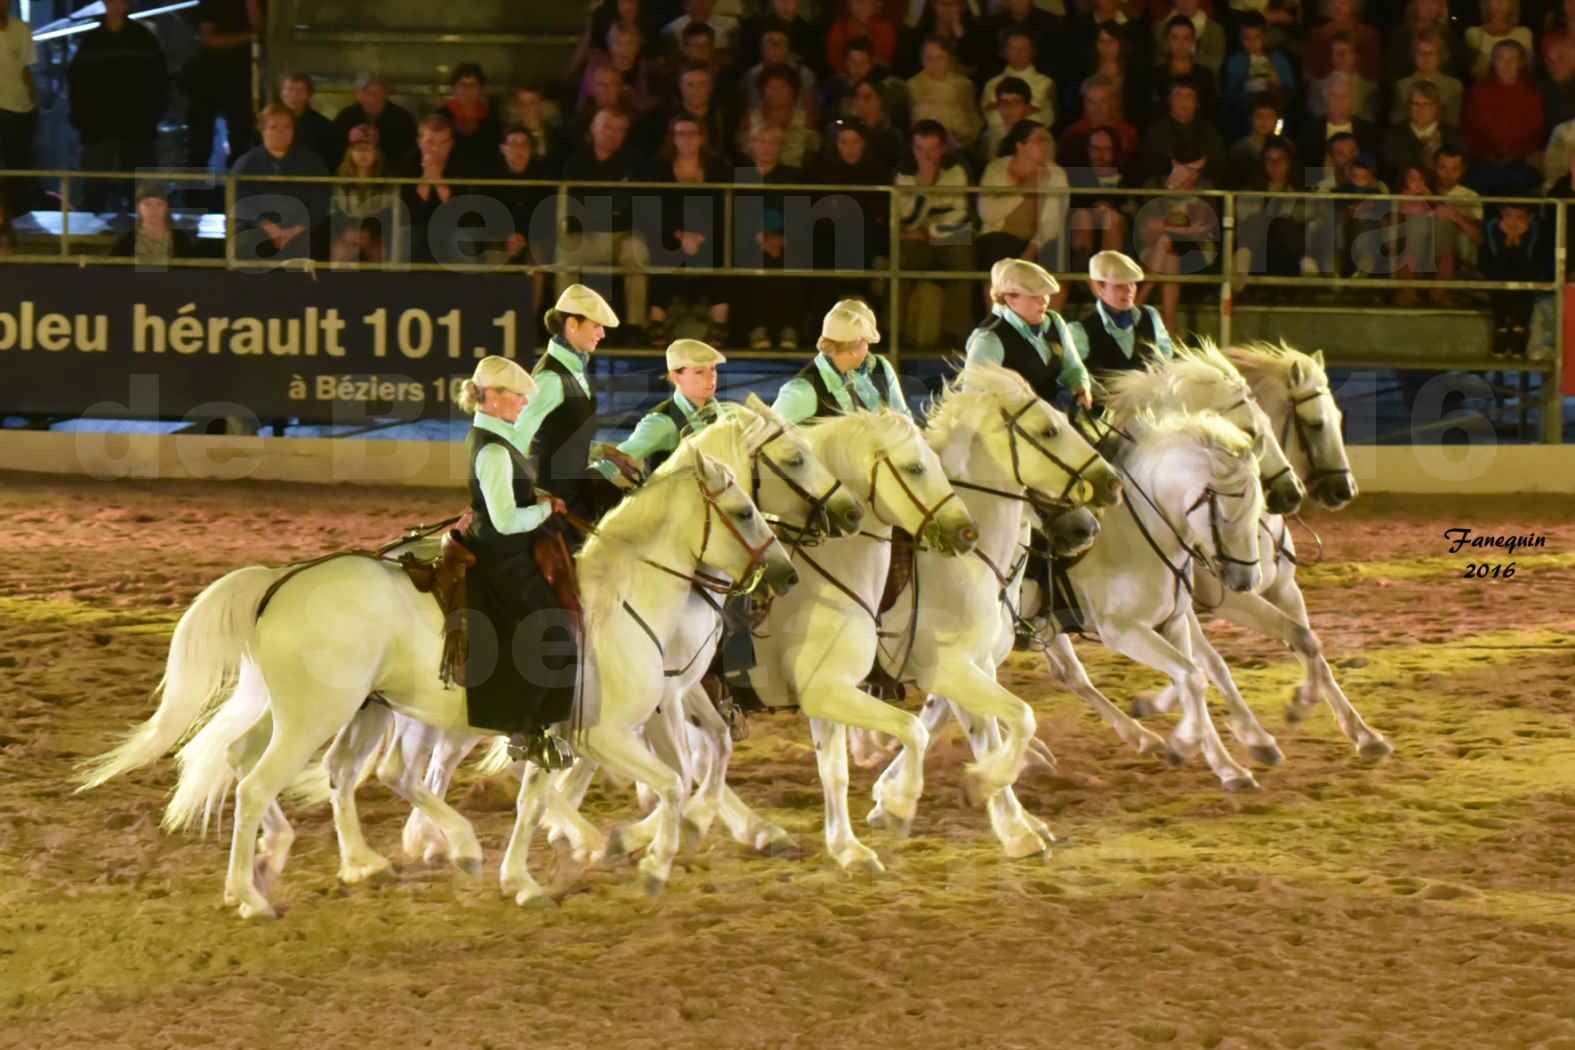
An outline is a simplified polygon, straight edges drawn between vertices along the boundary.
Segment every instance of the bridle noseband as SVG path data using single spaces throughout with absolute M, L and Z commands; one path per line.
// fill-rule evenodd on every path
M 1290 446 L 1289 441 L 1293 426 L 1297 437 L 1308 459 L 1310 470 L 1308 475 L 1304 480 L 1309 488 L 1328 477 L 1352 476 L 1349 466 L 1330 468 L 1320 467 L 1314 456 L 1314 447 L 1308 436 L 1306 425 L 1301 418 L 1298 411 L 1300 405 L 1316 400 L 1330 394 L 1328 387 L 1320 386 L 1311 393 L 1298 398 L 1290 397 L 1290 411 L 1281 431 L 1280 441 L 1289 459 Z
M 902 477 L 902 473 L 891 460 L 889 453 L 883 451 L 871 465 L 867 505 L 873 509 L 879 508 L 876 499 L 879 469 L 884 465 L 907 498 L 922 515 L 917 527 L 911 530 L 917 549 L 921 549 L 924 535 L 936 517 L 948 502 L 956 498 L 956 492 L 950 489 L 933 507 L 926 507 L 922 499 Z
M 962 488 L 1029 503 L 1042 511 L 1062 511 L 1074 508 L 1077 504 L 1070 495 L 1081 484 L 1093 485 L 1083 475 L 1102 458 L 1096 447 L 1090 458 L 1079 467 L 1074 467 L 1045 446 L 1021 424 L 1021 419 L 1040 402 L 1038 398 L 1031 398 L 1014 413 L 1002 407 L 999 412 L 1008 434 L 1013 478 L 1024 494 L 1009 492 L 970 482 L 950 479 L 954 488 Z M 1021 471 L 1021 458 L 1018 445 L 1019 438 L 1067 475 L 1068 480 L 1057 495 L 1048 495 L 1024 481 Z
M 834 478 L 831 487 L 818 497 L 812 494 L 796 481 L 765 452 L 766 447 L 785 434 L 785 427 L 778 427 L 751 455 L 751 497 L 756 506 L 760 506 L 761 463 L 770 469 L 796 497 L 806 505 L 803 525 L 776 520 L 773 527 L 789 532 L 792 543 L 797 546 L 808 546 L 817 544 L 831 532 L 831 519 L 827 508 L 830 500 L 842 487 L 841 481 Z

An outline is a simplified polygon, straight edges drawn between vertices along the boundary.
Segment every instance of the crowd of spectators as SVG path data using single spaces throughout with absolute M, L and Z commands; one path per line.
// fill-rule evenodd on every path
M 514 234 L 491 256 L 499 261 L 560 264 L 565 285 L 593 266 L 669 269 L 695 265 L 847 271 L 900 264 L 920 271 L 985 271 L 1001 257 L 1031 258 L 1056 271 L 1078 270 L 1095 251 L 1123 248 L 1156 274 L 1205 273 L 1220 266 L 1220 200 L 1206 196 L 1141 197 L 1133 189 L 1335 193 L 1353 198 L 1240 197 L 1235 269 L 1251 276 L 1366 275 L 1451 278 L 1552 272 L 1552 218 L 1533 207 L 1486 207 L 1477 196 L 1575 195 L 1575 0 L 1051 0 L 603 0 L 595 5 L 570 65 L 554 83 L 493 86 L 473 63 L 453 69 L 447 96 L 420 117 L 393 102 L 380 76 L 361 77 L 354 102 L 331 118 L 315 109 L 310 75 L 286 75 L 257 121 L 236 102 L 241 55 L 260 28 L 259 0 L 203 0 L 204 57 L 182 86 L 192 98 L 192 162 L 211 151 L 214 114 L 227 118 L 234 169 L 242 175 L 329 175 L 369 180 L 316 191 L 256 183 L 269 209 L 242 209 L 241 226 L 262 256 L 379 260 L 395 249 L 388 217 L 408 212 L 411 259 L 442 258 L 427 221 L 474 178 L 661 183 L 672 190 L 576 190 L 563 227 L 550 188 L 486 189 L 513 218 Z M 698 278 L 657 272 L 623 280 L 623 312 L 639 339 L 666 340 L 675 306 L 700 312 L 714 340 L 796 348 L 805 322 L 844 290 L 827 281 Z M 105 25 L 84 37 L 72 66 L 72 119 L 82 134 L 85 167 L 132 169 L 145 157 L 164 94 L 148 44 L 124 19 L 125 0 L 107 0 Z M 936 280 L 912 297 L 914 330 L 937 342 L 965 335 L 981 303 L 975 285 Z M 0 51 L 0 127 L 11 159 L 23 92 Z M 1173 327 L 1183 287 L 1161 282 L 1154 296 Z M 1397 203 L 1370 198 L 1391 192 L 1450 198 Z M 423 180 L 395 190 L 370 181 L 388 174 Z M 724 185 L 736 187 L 730 247 Z M 850 191 L 772 190 L 771 186 L 854 187 Z M 896 209 L 876 187 L 897 187 Z

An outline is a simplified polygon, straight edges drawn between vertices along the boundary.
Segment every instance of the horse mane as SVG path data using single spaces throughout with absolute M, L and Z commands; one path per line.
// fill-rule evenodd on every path
M 603 622 L 641 574 L 630 570 L 629 551 L 671 528 L 674 503 L 679 500 L 680 485 L 695 485 L 698 473 L 691 457 L 675 454 L 638 489 L 623 499 L 601 520 L 576 557 L 577 567 L 588 623 Z
M 1296 349 L 1282 340 L 1277 343 L 1266 341 L 1253 341 L 1229 348 L 1223 352 L 1235 367 L 1256 387 L 1261 379 L 1273 379 L 1287 390 L 1292 389 L 1289 373 L 1299 364 L 1304 372 L 1303 384 L 1314 386 L 1328 386 L 1328 378 L 1324 368 L 1311 356 Z
M 911 418 L 901 412 L 885 407 L 878 410 L 856 410 L 821 419 L 804 432 L 813 435 L 816 455 L 831 473 L 839 477 L 855 476 L 866 469 L 857 461 L 858 453 L 872 449 L 888 451 L 910 441 L 916 428 Z
M 1119 419 L 1129 419 L 1157 404 L 1184 402 L 1187 388 L 1202 385 L 1218 386 L 1221 382 L 1240 387 L 1244 394 L 1249 390 L 1247 380 L 1227 356 L 1210 340 L 1201 337 L 1194 345 L 1176 345 L 1173 359 L 1151 362 L 1142 369 L 1121 372 L 1106 380 L 1107 395 L 1106 400 L 1107 412 Z
M 950 445 L 959 426 L 975 433 L 982 425 L 982 413 L 993 411 L 1009 400 L 1024 401 L 1038 397 L 1028 381 L 1016 371 L 984 361 L 974 361 L 964 366 L 956 377 L 946 382 L 939 397 L 932 400 L 925 429 L 925 437 L 931 448 L 938 453 Z
M 1240 427 L 1213 411 L 1172 411 L 1159 416 L 1144 408 L 1128 424 L 1136 445 L 1134 460 L 1161 456 L 1170 451 L 1198 450 L 1208 457 L 1211 476 L 1223 485 L 1240 483 L 1249 491 L 1258 490 L 1258 469 L 1252 441 Z

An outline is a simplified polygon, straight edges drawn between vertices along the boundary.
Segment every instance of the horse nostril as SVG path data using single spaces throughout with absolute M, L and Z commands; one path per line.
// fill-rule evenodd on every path
M 978 533 L 976 528 L 972 525 L 966 525 L 958 532 L 958 537 L 961 542 L 970 546 L 976 544 L 978 539 Z

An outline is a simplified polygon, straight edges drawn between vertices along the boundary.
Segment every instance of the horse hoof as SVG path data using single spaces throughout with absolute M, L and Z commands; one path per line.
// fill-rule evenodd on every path
M 545 910 L 555 907 L 557 902 L 538 885 L 525 887 L 515 894 L 515 902 L 518 907 Z
M 873 877 L 885 874 L 884 864 L 872 853 L 868 855 L 860 856 L 842 865 L 844 871 L 850 875 L 857 876 Z
M 1294 699 L 1285 708 L 1285 719 L 1288 725 L 1297 725 L 1304 721 L 1310 714 L 1315 704 L 1300 704 Z
M 906 838 L 911 834 L 914 817 L 910 815 L 904 819 L 884 809 L 882 804 L 878 803 L 866 814 L 866 822 L 871 827 L 890 831 L 899 837 Z
M 642 873 L 640 880 L 641 891 L 648 897 L 656 897 L 662 894 L 666 887 L 668 881 L 664 878 L 650 873 Z
M 619 860 L 629 857 L 633 851 L 623 826 L 614 828 L 608 835 L 606 847 L 603 854 L 604 858 L 608 860 Z
M 705 832 L 701 827 L 686 818 L 680 821 L 680 849 L 687 852 L 697 851 L 703 843 Z
M 1380 761 L 1392 755 L 1394 750 L 1392 745 L 1381 736 L 1377 736 L 1362 743 L 1358 749 L 1358 756 L 1365 761 L 1375 762 Z
M 1222 782 L 1223 789 L 1229 793 L 1252 792 L 1259 790 L 1260 786 L 1256 780 L 1250 773 L 1244 776 L 1234 776 Z
M 760 849 L 761 853 L 771 858 L 781 860 L 801 860 L 805 853 L 795 840 L 790 835 L 779 838 L 769 839 Z
M 1180 767 L 1186 764 L 1188 760 L 1188 756 L 1175 747 L 1167 743 L 1164 747 L 1164 757 L 1170 766 L 1174 768 Z
M 1031 832 L 1014 837 L 1003 844 L 1003 848 L 1008 859 L 1017 860 L 1048 856 L 1050 849 L 1047 843 L 1035 833 Z
M 266 900 L 242 901 L 239 906 L 238 911 L 240 917 L 245 920 L 258 919 L 275 920 L 278 916 L 272 906 Z
M 340 880 L 348 885 L 352 885 L 366 881 L 379 875 L 389 870 L 391 865 L 387 858 L 378 856 L 352 864 L 343 864 L 339 873 Z
M 1130 711 L 1133 718 L 1141 720 L 1156 716 L 1161 713 L 1155 703 L 1155 694 L 1148 692 L 1136 694 L 1131 703 Z
M 473 857 L 461 857 L 454 859 L 455 866 L 465 875 L 472 878 L 478 878 L 482 875 L 483 867 L 483 859 L 479 856 Z
M 1249 746 L 1249 754 L 1254 761 L 1265 766 L 1278 766 L 1283 760 L 1283 754 L 1277 746 L 1271 744 Z

